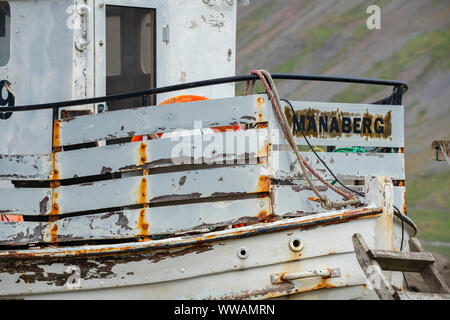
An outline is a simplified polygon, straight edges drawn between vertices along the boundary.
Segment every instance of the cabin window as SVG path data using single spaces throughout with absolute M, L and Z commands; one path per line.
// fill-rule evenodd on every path
M 106 6 L 106 94 L 110 95 L 128 92 L 143 90 L 155 87 L 155 10 L 146 8 L 137 8 L 118 6 Z M 147 105 L 153 105 L 155 101 L 154 96 L 148 96 L 116 101 L 108 102 L 108 109 L 114 110 L 137 107 Z
M 10 55 L 10 7 L 7 1 L 0 1 L 0 67 L 4 66 L 8 63 Z

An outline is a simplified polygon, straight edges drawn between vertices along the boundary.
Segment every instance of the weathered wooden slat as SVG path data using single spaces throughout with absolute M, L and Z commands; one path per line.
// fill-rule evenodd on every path
M 194 229 L 215 227 L 237 223 L 250 222 L 257 222 L 266 218 L 270 213 L 270 199 L 266 198 L 258 198 L 229 201 L 222 201 L 138 209 L 107 213 L 73 217 L 62 219 L 52 223 L 40 222 L 8 222 L 0 224 L 0 245 L 23 245 L 31 243 L 102 239 L 117 239 L 151 235 L 168 234 Z
M 305 134 L 312 145 L 327 146 L 367 146 L 390 147 L 404 147 L 404 106 L 393 105 L 350 104 L 346 103 L 313 102 L 294 101 L 291 102 L 299 120 L 304 116 Z M 307 145 L 305 140 L 299 127 L 294 132 L 294 136 L 297 144 L 302 145 Z M 282 102 L 283 107 L 289 123 L 292 127 L 292 112 L 287 103 Z M 274 121 L 272 125 L 274 129 L 279 127 L 278 123 Z M 285 140 L 281 133 L 279 142 Z M 309 119 L 315 119 L 310 122 Z
M 102 174 L 106 172 L 121 172 L 140 167 L 151 168 L 170 166 L 196 164 L 222 164 L 231 162 L 235 160 L 252 159 L 255 164 L 258 157 L 267 157 L 268 135 L 267 129 L 254 130 L 234 131 L 219 133 L 209 133 L 192 135 L 176 138 L 151 140 L 114 145 L 60 152 L 55 154 L 55 165 L 59 172 L 59 178 L 63 179 Z
M 431 253 L 427 252 L 400 252 L 396 251 L 376 250 L 371 250 L 369 254 L 372 259 L 376 259 L 380 266 L 383 270 L 392 271 L 419 272 L 423 270 L 429 265 L 434 263 L 435 261 Z
M 319 212 L 324 212 L 327 210 L 322 207 L 318 201 L 313 201 L 317 197 L 310 187 L 306 180 L 292 180 L 292 181 L 286 180 L 277 182 L 283 184 L 274 185 L 272 189 L 273 194 L 272 195 L 274 211 L 277 215 L 284 216 L 301 216 Z M 333 201 L 342 201 L 342 197 L 322 184 L 318 182 L 316 186 L 320 192 L 329 196 Z M 348 186 L 354 190 L 361 191 L 363 186 Z
M 10 214 L 33 215 L 43 215 L 51 213 L 52 197 L 52 193 L 51 189 L 47 188 L 16 189 L 13 188 L 9 189 L 5 188 L 6 189 L 0 189 L 0 214 Z
M 55 124 L 55 138 L 54 145 L 59 146 L 70 145 L 106 139 L 110 139 L 162 132 L 168 132 L 183 129 L 187 130 L 210 127 L 230 125 L 230 124 L 264 122 L 268 120 L 268 100 L 266 95 L 252 95 L 254 96 L 237 97 L 159 106 L 131 109 L 109 112 L 88 116 L 83 116 L 72 119 L 62 120 Z
M 51 174 L 52 168 L 52 159 L 51 155 L 0 155 L 0 180 L 43 180 L 48 179 Z
M 361 153 L 319 152 L 318 154 L 321 158 L 339 179 L 360 179 L 366 176 L 384 176 L 392 178 L 394 180 L 401 180 L 405 179 L 405 165 L 403 153 Z M 299 172 L 300 167 L 294 153 L 290 150 L 288 151 L 275 151 L 271 152 L 271 159 L 273 167 L 276 171 L 275 176 L 281 179 L 296 177 L 302 177 Z M 301 154 L 308 163 L 324 178 L 330 180 L 334 180 L 331 174 L 314 154 L 313 152 L 301 152 Z
M 400 300 L 450 300 L 450 294 L 425 293 L 413 292 L 405 291 L 407 292 L 397 292 L 397 294 Z
M 315 198 L 317 197 L 311 189 L 306 180 L 286 179 L 284 180 L 276 180 L 275 184 L 272 188 L 273 196 L 273 201 L 274 211 L 280 216 L 285 215 L 292 216 L 308 214 L 315 212 L 322 212 L 326 210 L 316 201 L 311 201 L 310 198 Z M 393 187 L 394 191 L 394 205 L 402 210 L 405 198 L 404 197 L 404 193 L 405 187 Z M 341 201 L 342 197 L 316 180 L 314 180 L 320 192 L 324 193 L 334 201 Z M 353 190 L 364 194 L 366 188 L 362 185 L 354 185 L 348 184 L 346 186 Z M 345 189 L 338 184 L 334 185 L 344 191 Z M 364 198 L 360 199 L 364 202 Z
M 176 172 L 143 176 L 138 176 L 88 183 L 77 185 L 62 186 L 54 189 L 53 197 L 43 205 L 44 200 L 48 198 L 52 191 L 48 188 L 39 189 L 35 188 L 29 189 L 9 189 L 5 196 L 0 196 L 0 208 L 10 208 L 7 212 L 26 215 L 37 215 L 48 214 L 52 211 L 51 207 L 57 208 L 57 211 L 53 210 L 53 214 L 64 214 L 76 212 L 88 211 L 127 206 L 139 204 L 190 200 L 194 201 L 204 198 L 210 198 L 227 196 L 237 198 L 253 193 L 269 192 L 271 183 L 267 167 L 259 165 L 247 165 L 243 166 L 221 167 L 208 169 Z M 29 201 L 23 201 L 28 197 Z

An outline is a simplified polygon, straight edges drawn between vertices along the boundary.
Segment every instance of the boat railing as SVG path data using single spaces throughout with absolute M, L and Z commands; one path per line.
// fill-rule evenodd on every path
M 63 107 L 88 104 L 230 82 L 255 80 L 255 76 L 238 76 L 197 82 L 112 96 L 48 104 L 2 108 L 2 112 L 54 109 L 52 153 L 45 155 L 0 155 L 0 179 L 9 181 L 15 187 L 0 189 L 0 214 L 21 217 L 13 222 L 0 223 L 0 245 L 4 248 L 38 245 L 70 245 L 76 243 L 109 243 L 158 239 L 184 233 L 202 233 L 301 216 L 325 211 L 314 199 L 314 194 L 305 181 L 295 157 L 287 147 L 266 94 L 262 94 L 158 106 L 144 107 L 59 119 L 58 110 Z M 291 101 L 296 118 L 287 104 L 283 106 L 300 148 L 306 144 L 298 129 L 302 126 L 312 144 L 324 149 L 320 155 L 333 171 L 353 189 L 363 191 L 365 176 L 386 176 L 394 181 L 394 201 L 397 207 L 404 208 L 404 148 L 402 95 L 408 87 L 403 82 L 369 79 L 274 74 L 273 79 L 288 79 L 343 82 L 394 86 L 393 93 L 377 105 Z M 315 154 L 304 149 L 301 154 L 329 180 L 334 179 L 317 160 Z M 333 199 L 339 197 L 316 180 L 319 189 Z M 364 152 L 334 152 L 340 148 L 351 148 L 358 145 Z M 161 139 L 150 139 L 152 135 L 165 134 Z M 130 141 L 137 136 L 142 136 L 142 141 Z

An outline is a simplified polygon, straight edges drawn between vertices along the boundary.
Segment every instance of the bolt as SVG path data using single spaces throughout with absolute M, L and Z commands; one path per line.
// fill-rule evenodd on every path
M 98 43 L 100 47 L 103 46 L 104 42 L 103 44 L 103 41 L 99 41 L 99 43 Z

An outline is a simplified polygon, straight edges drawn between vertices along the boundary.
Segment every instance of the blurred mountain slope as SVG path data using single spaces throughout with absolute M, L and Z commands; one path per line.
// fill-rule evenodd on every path
M 237 65 L 237 74 L 245 74 L 255 68 L 264 68 L 272 72 L 301 73 L 393 79 L 405 81 L 409 84 L 409 90 L 404 97 L 405 115 L 407 192 L 408 214 L 419 224 L 420 236 L 429 240 L 450 242 L 450 171 L 446 162 L 433 162 L 431 158 L 431 142 L 436 139 L 450 139 L 450 0 L 398 0 L 394 1 L 330 0 L 326 1 L 300 0 L 251 0 L 250 5 L 238 8 Z M 282 82 L 278 83 L 281 96 L 286 98 L 309 101 L 372 102 L 389 95 L 390 90 L 374 86 L 334 84 L 311 82 Z M 371 3 L 381 7 L 381 30 L 369 30 L 366 26 L 367 15 L 366 10 Z M 242 86 L 237 86 L 237 93 L 241 94 Z

